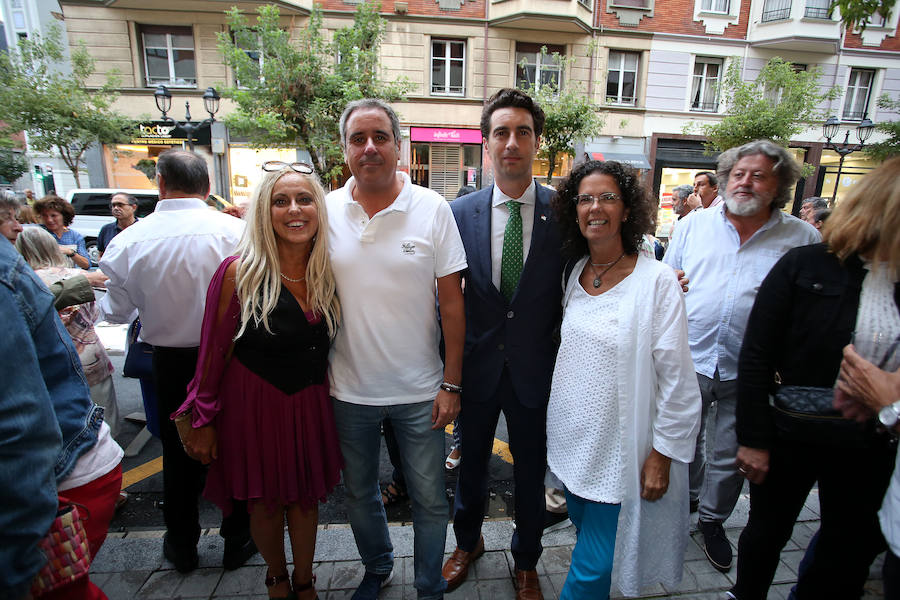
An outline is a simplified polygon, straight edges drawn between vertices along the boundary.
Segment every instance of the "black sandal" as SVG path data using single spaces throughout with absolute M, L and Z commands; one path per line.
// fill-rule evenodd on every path
M 286 572 L 282 574 L 271 576 L 267 569 L 265 583 L 266 587 L 270 588 L 290 580 L 289 576 Z M 288 595 L 284 597 L 270 597 L 270 600 L 298 600 L 295 591 L 289 591 Z
M 381 489 L 383 506 L 388 507 L 407 502 L 409 500 L 409 496 L 405 488 L 394 481 L 392 481 Z
M 317 575 L 313 574 L 310 580 L 304 584 L 298 584 L 294 576 L 296 575 L 296 569 L 291 578 L 292 581 L 294 598 L 298 598 L 297 593 L 307 590 L 313 587 L 316 581 L 316 576 Z M 314 600 L 318 600 L 318 595 L 316 595 Z

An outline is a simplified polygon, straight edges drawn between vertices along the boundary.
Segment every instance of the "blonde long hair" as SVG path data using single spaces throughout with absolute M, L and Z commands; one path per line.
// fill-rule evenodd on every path
M 58 242 L 54 236 L 40 227 L 32 226 L 23 228 L 23 230 L 16 239 L 15 246 L 28 264 L 35 270 L 52 267 L 70 267 L 71 263 L 62 253 Z
M 823 240 L 842 262 L 853 253 L 875 261 L 886 262 L 894 276 L 900 275 L 900 157 L 895 157 L 885 162 L 860 180 L 837 206 L 823 227 Z
M 281 177 L 287 174 L 296 174 L 305 179 L 312 189 L 318 218 L 318 231 L 312 242 L 312 248 L 306 271 L 307 292 L 310 308 L 324 319 L 330 336 L 333 337 L 340 321 L 340 308 L 328 252 L 328 222 L 324 199 L 325 192 L 316 175 L 299 173 L 286 166 L 278 172 L 266 172 L 254 193 L 246 216 L 247 226 L 238 247 L 238 253 L 241 259 L 236 276 L 236 291 L 241 307 L 241 325 L 234 339 L 242 335 L 251 319 L 257 328 L 260 324 L 271 333 L 268 317 L 274 308 L 281 292 L 281 266 L 271 216 L 271 199 L 274 186 Z

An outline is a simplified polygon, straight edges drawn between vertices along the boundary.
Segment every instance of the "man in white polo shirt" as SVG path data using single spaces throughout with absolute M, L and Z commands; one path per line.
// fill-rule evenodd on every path
M 380 100 L 366 99 L 348 104 L 339 122 L 344 157 L 353 176 L 343 187 L 327 195 L 331 258 L 343 318 L 332 348 L 330 375 L 338 433 L 345 462 L 344 475 L 349 519 L 366 572 L 352 600 L 373 600 L 392 577 L 393 553 L 378 483 L 381 422 L 390 419 L 396 436 L 413 505 L 415 587 L 420 599 L 441 599 L 447 584 L 441 574 L 448 516 L 444 479 L 444 428 L 458 413 L 465 325 L 460 273 L 466 266 L 465 252 L 450 206 L 438 193 L 412 184 L 407 174 L 396 172 L 399 150 L 399 121 L 393 110 Z M 435 291 L 440 303 L 440 325 L 444 334 L 446 357 L 443 366 L 439 353 L 440 334 Z

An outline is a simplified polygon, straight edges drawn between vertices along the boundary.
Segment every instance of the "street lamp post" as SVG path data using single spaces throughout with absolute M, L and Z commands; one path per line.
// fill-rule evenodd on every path
M 172 123 L 186 132 L 190 151 L 194 152 L 194 133 L 206 126 L 210 126 L 215 120 L 214 115 L 219 110 L 220 96 L 213 87 L 208 87 L 203 95 L 204 106 L 210 117 L 200 122 L 191 122 L 189 101 L 185 102 L 186 113 L 184 122 L 178 122 L 167 115 L 172 103 L 172 94 L 165 85 L 159 84 L 154 94 L 156 104 L 162 115 L 162 121 Z
M 856 128 L 856 134 L 860 144 L 849 144 L 850 129 L 846 130 L 843 143 L 839 146 L 834 144 L 832 140 L 838 133 L 840 126 L 840 120 L 835 116 L 831 116 L 823 126 L 823 132 L 826 139 L 824 147 L 832 149 L 840 155 L 838 170 L 830 204 L 833 207 L 835 200 L 844 161 L 846 156 L 854 152 L 862 149 L 865 143 L 873 133 L 874 125 L 872 121 L 864 116 L 864 118 Z

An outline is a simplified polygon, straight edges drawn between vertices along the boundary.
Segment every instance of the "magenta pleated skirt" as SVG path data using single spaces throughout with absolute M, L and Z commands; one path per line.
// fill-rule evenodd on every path
M 248 500 L 250 510 L 256 502 L 263 502 L 270 511 L 281 505 L 298 504 L 305 509 L 313 508 L 327 496 L 338 483 L 343 464 L 327 382 L 307 387 L 294 394 L 287 395 L 247 369 L 233 356 L 223 377 L 220 396 L 221 410 L 216 419 L 218 438 L 218 457 L 211 465 L 203 495 L 222 509 L 225 516 L 232 512 L 232 499 Z

